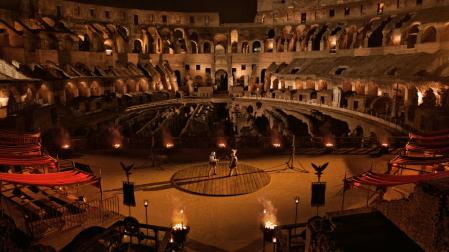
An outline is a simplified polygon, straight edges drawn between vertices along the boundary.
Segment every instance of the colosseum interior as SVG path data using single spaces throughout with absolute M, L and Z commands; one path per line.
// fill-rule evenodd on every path
M 449 251 L 449 0 L 255 0 L 214 2 L 201 0 L 132 1 L 100 0 L 1 0 L 0 5 L 0 236 L 0 251 L 266 251 L 415 251 Z

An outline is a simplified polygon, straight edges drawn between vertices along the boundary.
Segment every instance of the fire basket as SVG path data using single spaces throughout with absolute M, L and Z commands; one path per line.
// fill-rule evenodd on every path
M 261 228 L 263 232 L 264 240 L 267 242 L 271 242 L 274 236 L 275 230 L 277 226 L 277 225 L 273 223 L 268 221 L 269 222 L 267 222 L 261 226 Z
M 177 224 L 173 226 L 171 232 L 174 242 L 178 244 L 182 244 L 186 241 L 187 235 L 190 229 L 190 227 L 182 225 L 183 224 Z

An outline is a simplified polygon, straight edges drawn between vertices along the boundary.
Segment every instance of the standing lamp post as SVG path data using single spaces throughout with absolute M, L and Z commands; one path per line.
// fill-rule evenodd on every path
M 276 252 L 277 246 L 277 241 L 276 236 L 273 236 L 272 240 L 273 244 L 273 252 Z
M 148 200 L 144 200 L 145 214 L 145 224 L 148 225 L 148 207 L 149 203 Z M 147 225 L 146 229 L 147 237 L 149 234 L 148 229 L 149 229 Z
M 294 223 L 296 227 L 298 215 L 298 208 L 300 200 L 299 196 L 296 196 L 295 199 L 295 221 Z M 296 228 L 294 229 L 295 231 L 295 235 L 296 233 Z

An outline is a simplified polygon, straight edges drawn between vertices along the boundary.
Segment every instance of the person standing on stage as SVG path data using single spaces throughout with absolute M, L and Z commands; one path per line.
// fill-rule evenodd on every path
M 216 157 L 216 153 L 213 151 L 212 151 L 209 157 L 209 170 L 208 175 L 210 176 L 212 170 L 213 170 L 213 175 L 216 175 L 216 170 L 217 162 L 219 161 Z
M 233 172 L 234 171 L 235 171 L 235 175 L 238 175 L 237 167 L 238 159 L 236 155 L 237 150 L 236 149 L 232 149 L 231 154 L 231 158 L 229 166 L 230 171 L 228 176 L 232 176 Z

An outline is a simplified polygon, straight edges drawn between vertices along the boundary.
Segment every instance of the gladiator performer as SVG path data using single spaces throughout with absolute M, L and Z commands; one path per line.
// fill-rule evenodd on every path
M 209 157 L 209 169 L 208 176 L 211 176 L 211 172 L 213 169 L 213 175 L 216 175 L 216 170 L 217 162 L 219 161 L 216 157 L 216 153 L 213 151 L 212 151 Z
M 238 159 L 236 155 L 237 150 L 236 149 L 232 149 L 231 154 L 231 158 L 229 166 L 230 171 L 228 176 L 232 176 L 233 172 L 234 171 L 235 171 L 235 175 L 238 175 L 237 167 Z

